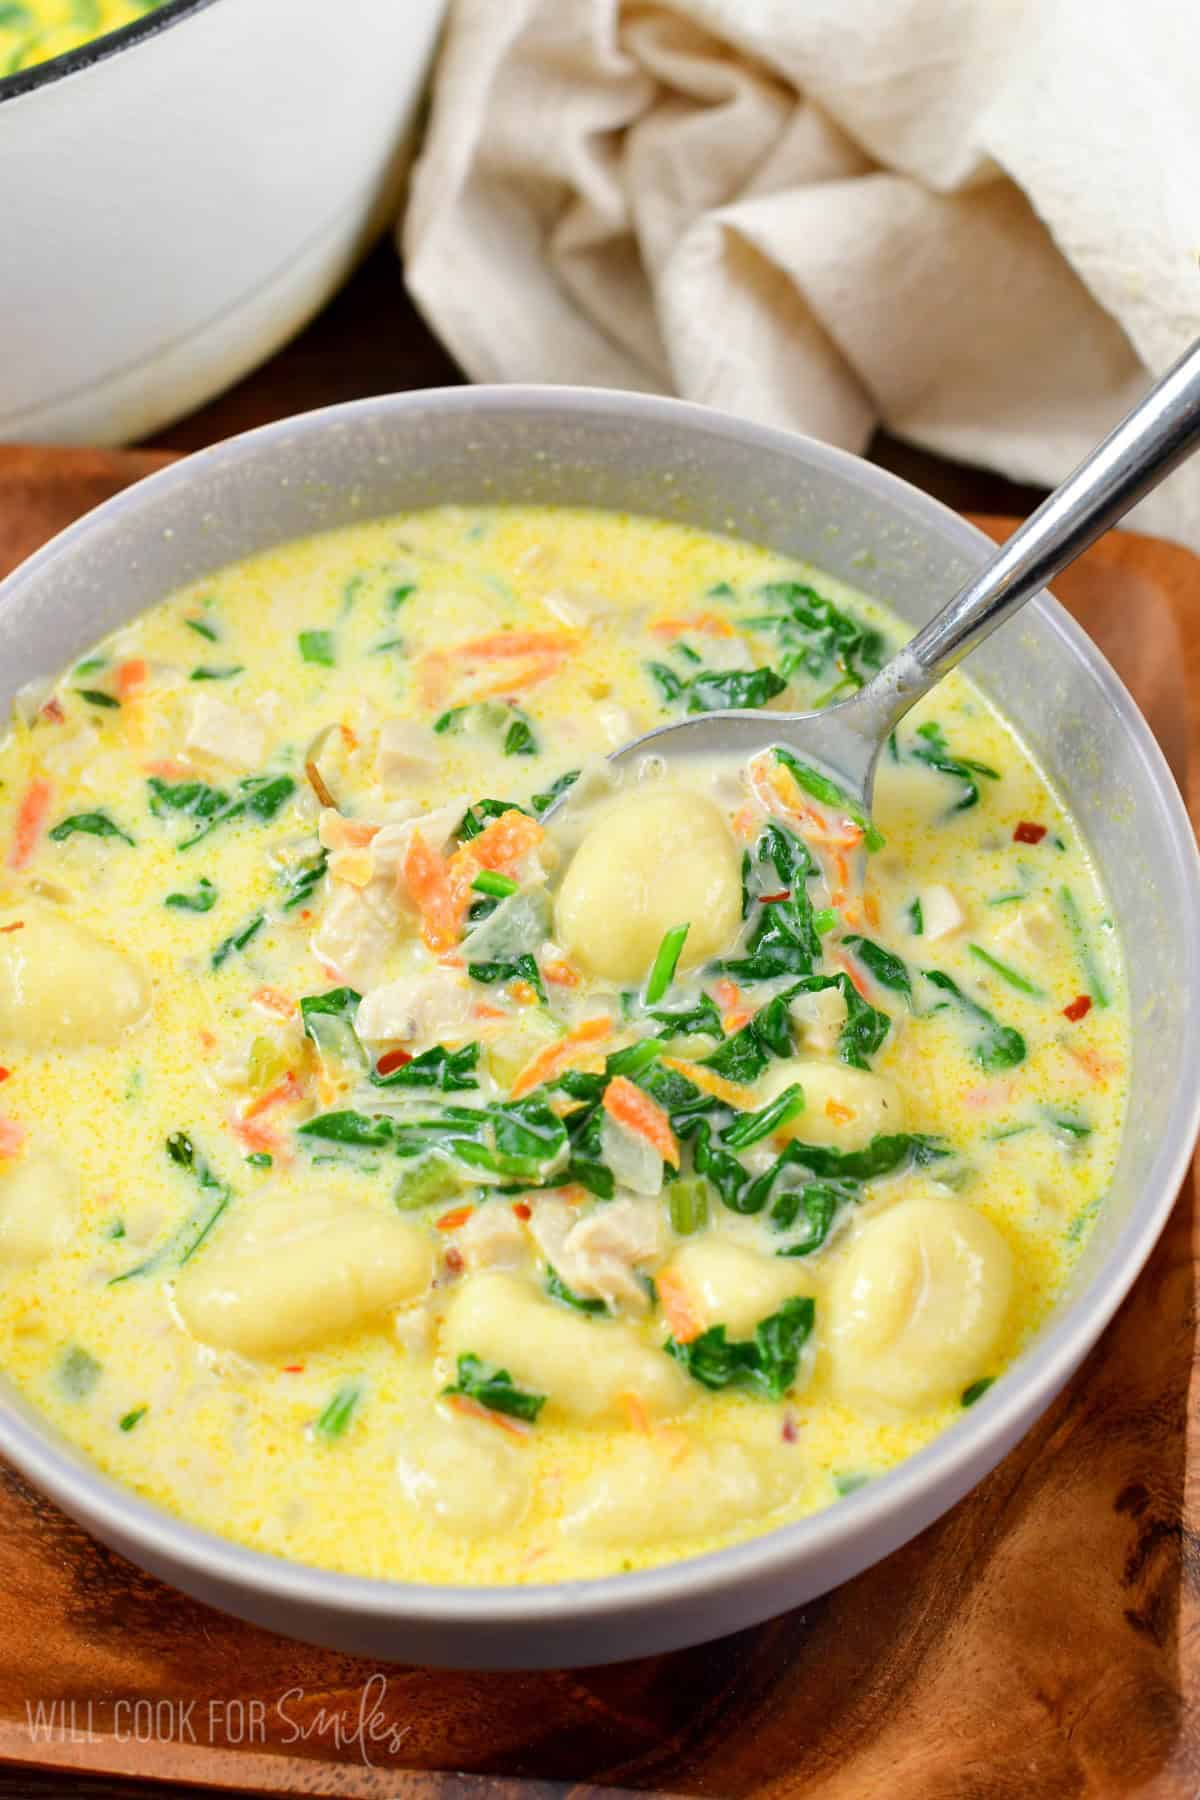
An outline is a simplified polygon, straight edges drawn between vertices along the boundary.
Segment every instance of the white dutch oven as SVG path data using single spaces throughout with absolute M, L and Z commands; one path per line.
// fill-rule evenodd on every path
M 393 212 L 446 0 L 170 0 L 138 23 L 0 83 L 0 441 L 116 443 L 138 438 L 198 405 L 265 358 L 328 298 L 367 242 Z

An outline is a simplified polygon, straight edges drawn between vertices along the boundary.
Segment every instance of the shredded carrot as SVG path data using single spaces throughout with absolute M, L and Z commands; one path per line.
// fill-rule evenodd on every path
M 545 961 L 542 965 L 542 972 L 544 979 L 554 985 L 573 988 L 579 985 L 581 975 L 564 959 Z
M 1122 1066 L 1119 1060 L 1105 1057 L 1092 1046 L 1081 1050 L 1071 1046 L 1064 1046 L 1068 1055 L 1085 1071 L 1093 1082 L 1101 1085 L 1111 1076 L 1119 1072 Z
M 864 977 L 850 958 L 844 953 L 838 952 L 833 959 L 844 970 L 860 997 L 870 1002 L 871 995 L 869 987 Z
M 563 1037 L 545 1046 L 531 1058 L 517 1074 L 510 1091 L 512 1099 L 518 1099 L 557 1076 L 564 1070 L 591 1056 L 593 1046 L 611 1035 L 611 1021 L 604 1016 L 583 1021 Z
M 496 1021 L 507 1020 L 509 1015 L 505 1010 L 491 1005 L 485 1002 L 477 1002 L 472 1009 L 472 1017 L 477 1020 L 484 1021 Z
M 267 1111 L 300 1097 L 302 1091 L 301 1084 L 294 1073 L 289 1070 L 279 1082 L 247 1105 L 243 1110 L 241 1117 L 242 1123 L 256 1118 Z
M 421 916 L 422 935 L 428 948 L 436 953 L 450 949 L 457 941 L 465 903 L 465 890 L 461 896 L 456 893 L 447 860 L 426 844 L 418 829 L 412 833 L 403 867 L 403 880 Z
M 10 934 L 25 928 L 25 921 L 18 920 L 0 928 L 0 935 L 5 935 Z
M 730 638 L 736 634 L 729 620 L 713 612 L 700 612 L 689 617 L 667 618 L 652 622 L 648 627 L 649 634 L 665 639 L 677 638 L 690 632 L 697 632 L 717 637 Z
M 699 1064 L 664 1056 L 660 1058 L 662 1065 L 683 1076 L 703 1092 L 712 1096 L 739 1111 L 753 1110 L 758 1103 L 750 1090 L 726 1079 L 713 1070 L 705 1068 Z
M 446 1212 L 435 1221 L 436 1228 L 445 1232 L 455 1231 L 462 1227 L 474 1213 L 475 1209 L 473 1205 L 462 1205 Z
M 264 1009 L 273 1013 L 282 1018 L 288 1018 L 296 1013 L 296 1003 L 280 989 L 265 985 L 255 990 L 251 997 L 253 1003 Z
M 713 995 L 722 1012 L 722 1022 L 726 1033 L 732 1033 L 745 1025 L 753 1015 L 753 1010 L 746 1004 L 744 996 L 736 984 L 729 977 L 722 977 L 713 985 Z
M 235 1118 L 229 1123 L 232 1132 L 244 1146 L 252 1152 L 268 1154 L 282 1161 L 290 1160 L 276 1132 L 269 1126 L 257 1119 Z
M 529 1435 L 530 1426 L 512 1416 L 494 1411 L 469 1396 L 461 1394 L 447 1395 L 448 1403 L 460 1413 L 487 1422 L 521 1439 Z
M 759 814 L 752 804 L 746 803 L 731 818 L 731 829 L 737 842 L 748 843 L 754 836 L 757 830 Z
M 18 1154 L 24 1145 L 26 1133 L 24 1127 L 14 1119 L 0 1116 L 0 1156 L 12 1157 Z
M 667 1268 L 656 1275 L 656 1286 L 662 1308 L 675 1341 L 685 1345 L 701 1335 L 703 1327 L 693 1308 L 687 1289 L 677 1271 Z
M 680 1162 L 679 1148 L 666 1113 L 650 1096 L 625 1077 L 617 1075 L 604 1091 L 603 1109 L 616 1123 L 652 1146 L 664 1160 L 677 1168 Z
M 32 856 L 45 827 L 51 800 L 51 786 L 45 779 L 35 778 L 26 790 L 17 812 L 8 861 L 11 868 L 19 869 L 25 866 Z
M 118 665 L 113 676 L 118 695 L 123 700 L 128 700 L 136 690 L 145 684 L 149 674 L 148 664 L 141 658 L 131 658 Z
M 776 804 L 773 810 L 783 809 L 783 815 L 798 825 L 805 840 L 822 848 L 845 851 L 858 848 L 863 842 L 865 832 L 848 818 L 841 818 L 841 831 L 835 831 L 826 817 L 810 804 L 789 769 L 778 763 L 773 763 L 765 775 L 765 784 Z M 755 771 L 758 777 L 760 792 L 763 779 L 761 764 Z
M 519 1005 L 526 1006 L 535 1004 L 539 997 L 537 991 L 531 983 L 523 979 L 519 979 L 509 982 L 509 990 L 513 998 Z
M 493 820 L 455 855 L 455 863 L 461 858 L 463 867 L 470 861 L 478 865 L 471 877 L 481 868 L 494 872 L 511 874 L 528 852 L 541 843 L 545 836 L 544 828 L 535 820 L 513 807 Z
M 867 892 L 863 896 L 863 911 L 868 924 L 875 928 L 879 926 L 881 917 L 880 908 L 876 897 L 873 893 Z
M 147 762 L 144 766 L 146 773 L 168 782 L 180 782 L 194 778 L 195 770 L 188 763 L 174 759 L 157 759 Z
M 442 654 L 452 659 L 488 660 L 544 654 L 565 655 L 578 646 L 579 633 L 546 630 L 498 631 L 454 645 Z
M 856 1116 L 853 1109 L 831 1097 L 825 1101 L 824 1112 L 836 1124 L 845 1124 L 851 1122 Z

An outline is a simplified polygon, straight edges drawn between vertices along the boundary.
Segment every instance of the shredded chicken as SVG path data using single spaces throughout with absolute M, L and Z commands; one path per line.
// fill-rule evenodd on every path
M 527 1241 L 525 1229 L 507 1201 L 498 1199 L 479 1206 L 456 1234 L 455 1241 L 467 1269 L 472 1272 L 487 1268 L 517 1268 L 526 1259 Z
M 818 1055 L 830 1055 L 836 1050 L 840 1033 L 846 1022 L 847 1008 L 844 996 L 838 989 L 832 988 L 795 996 L 789 1004 L 789 1013 L 801 1031 L 804 1049 Z
M 415 778 L 424 778 L 436 772 L 439 760 L 438 744 L 433 732 L 426 726 L 416 721 L 395 718 L 384 721 L 379 734 L 376 764 L 377 780 L 385 790 L 403 787 Z
M 570 1203 L 551 1195 L 536 1202 L 530 1227 L 542 1253 L 566 1285 L 579 1297 L 600 1299 L 610 1306 L 622 1305 L 629 1310 L 644 1311 L 648 1304 L 647 1290 L 634 1271 L 657 1258 L 664 1248 L 661 1209 L 655 1204 L 623 1198 L 595 1208 L 581 1217 Z
M 185 748 L 236 768 L 252 769 L 260 766 L 266 755 L 268 736 L 266 727 L 258 717 L 210 693 L 195 695 L 191 702 L 190 719 L 185 739 Z
M 443 1042 L 461 1033 L 468 1021 L 471 1002 L 470 984 L 459 974 L 440 967 L 422 973 L 403 976 L 365 992 L 356 1017 L 356 1034 L 366 1044 L 400 1043 L 417 1050 Z
M 407 921 L 396 901 L 393 881 L 373 880 L 363 888 L 335 882 L 320 922 L 309 943 L 314 955 L 345 981 L 362 992 L 381 981 L 388 953 L 395 945 Z

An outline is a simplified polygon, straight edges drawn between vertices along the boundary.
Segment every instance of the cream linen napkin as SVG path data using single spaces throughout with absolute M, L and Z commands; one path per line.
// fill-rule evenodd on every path
M 1038 483 L 1056 482 L 1200 329 L 1200 4 L 1192 0 L 930 0 L 455 0 L 435 89 L 432 122 L 402 233 L 409 283 L 428 320 L 475 380 L 575 382 L 679 394 L 861 450 L 877 421 L 922 446 Z M 1200 458 L 1139 508 L 1138 523 L 1200 548 Z

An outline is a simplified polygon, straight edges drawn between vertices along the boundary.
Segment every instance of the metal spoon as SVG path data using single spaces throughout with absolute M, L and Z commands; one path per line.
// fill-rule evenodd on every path
M 733 710 L 695 715 L 646 733 L 612 753 L 608 763 L 620 767 L 651 753 L 658 758 L 721 754 L 745 758 L 777 744 L 831 776 L 849 802 L 848 811 L 869 815 L 877 761 L 894 726 L 926 693 L 1200 445 L 1200 343 L 1196 343 L 997 552 L 867 685 L 851 698 L 810 713 Z M 560 810 L 561 799 L 543 817 Z

